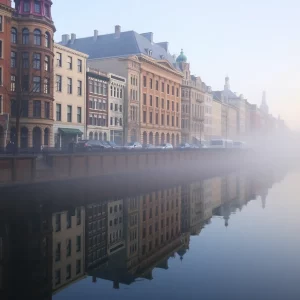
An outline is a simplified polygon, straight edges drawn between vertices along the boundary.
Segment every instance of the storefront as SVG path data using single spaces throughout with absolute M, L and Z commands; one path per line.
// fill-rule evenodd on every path
M 72 128 L 58 128 L 58 130 L 56 134 L 55 135 L 55 147 L 58 148 L 64 149 L 68 148 L 68 147 L 71 142 L 76 142 L 83 137 L 83 133 L 80 129 Z

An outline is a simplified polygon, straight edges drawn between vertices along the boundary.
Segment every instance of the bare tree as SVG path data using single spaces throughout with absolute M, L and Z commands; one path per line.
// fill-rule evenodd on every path
M 28 112 L 29 102 L 32 98 L 40 95 L 52 97 L 53 95 L 53 65 L 52 58 L 41 53 L 23 52 L 15 53 L 13 51 L 10 63 L 11 76 L 10 77 L 10 83 L 4 86 L 6 91 L 9 96 L 11 103 L 11 120 L 15 120 L 16 135 L 15 140 L 17 152 L 19 148 L 20 122 L 22 117 L 28 117 Z M 32 53 L 32 57 L 30 57 L 30 53 Z M 43 57 L 45 61 L 41 61 Z

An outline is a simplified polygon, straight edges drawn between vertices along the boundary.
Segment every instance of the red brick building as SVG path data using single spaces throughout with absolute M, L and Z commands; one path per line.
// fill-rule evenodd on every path
M 11 6 L 11 0 L 0 0 L 0 115 L 3 114 L 9 113 L 10 107 L 9 102 L 9 98 L 6 87 L 10 84 L 10 72 L 7 71 L 10 67 L 9 61 L 11 53 L 11 21 L 13 10 Z M 6 126 L 3 116 L 0 119 L 0 151 L 6 144 L 5 138 L 6 132 Z

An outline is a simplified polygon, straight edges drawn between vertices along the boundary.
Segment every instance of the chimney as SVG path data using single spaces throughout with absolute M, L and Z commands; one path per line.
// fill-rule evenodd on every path
M 153 42 L 153 33 L 151 32 L 147 32 L 149 33 L 142 33 L 141 35 L 151 42 L 152 44 Z
M 121 26 L 120 25 L 116 25 L 115 28 L 115 37 L 118 38 L 120 37 L 121 30 Z
M 158 45 L 164 49 L 165 49 L 166 52 L 168 52 L 168 48 L 169 44 L 168 42 L 162 42 L 158 43 L 155 43 Z
M 70 39 L 70 36 L 68 34 L 64 34 L 63 36 L 62 34 L 62 44 L 65 45 L 67 44 Z
M 76 34 L 72 33 L 71 36 L 71 44 L 75 44 L 74 43 L 76 39 Z

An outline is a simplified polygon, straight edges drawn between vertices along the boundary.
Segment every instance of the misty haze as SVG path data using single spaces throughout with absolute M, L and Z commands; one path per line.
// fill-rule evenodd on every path
M 293 0 L 280 3 L 262 3 L 256 0 L 245 3 L 235 0 L 221 1 L 171 0 L 146 2 L 131 0 L 106 3 L 102 1 L 0 0 L 0 298 L 9 300 L 22 298 L 47 300 L 82 299 L 169 299 L 300 300 L 300 242 L 299 233 L 300 155 L 299 52 L 298 32 L 300 4 Z

